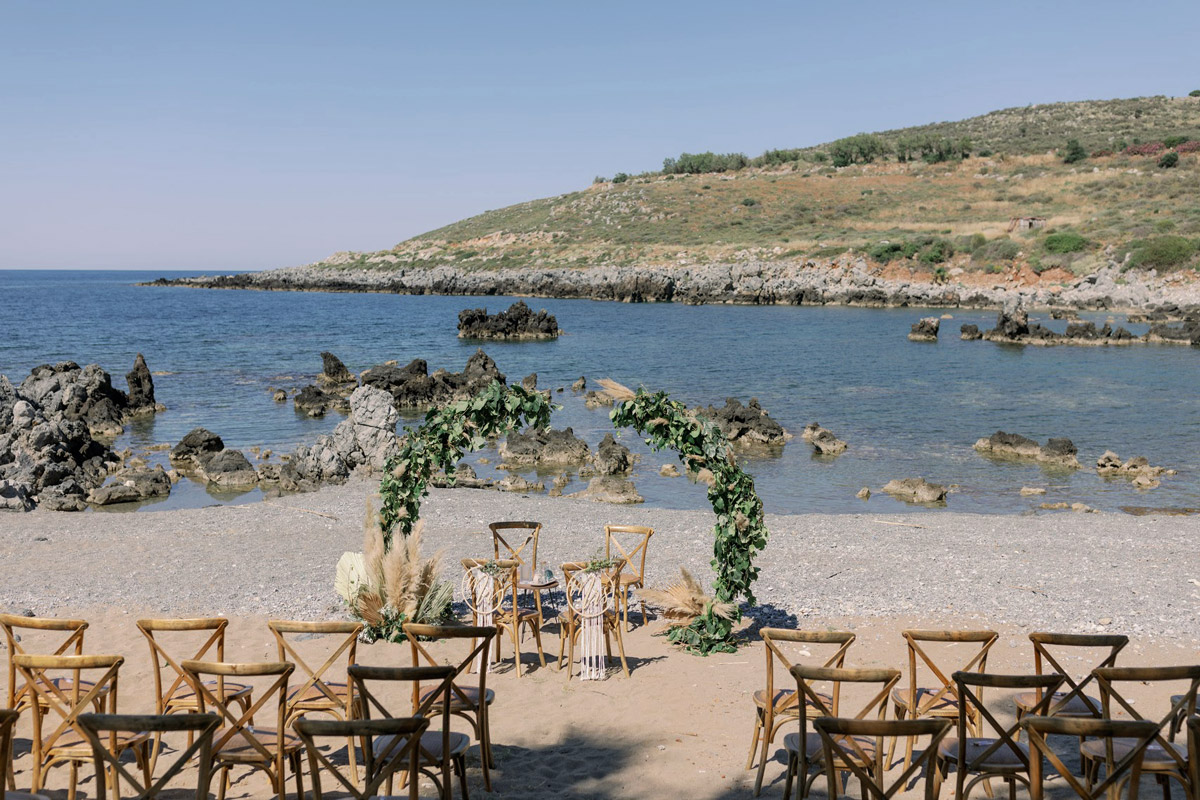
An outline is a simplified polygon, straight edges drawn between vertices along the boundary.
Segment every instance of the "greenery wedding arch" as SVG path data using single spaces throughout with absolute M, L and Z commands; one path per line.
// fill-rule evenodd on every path
M 754 606 L 753 584 L 760 572 L 753 564 L 755 555 L 765 547 L 768 536 L 762 502 L 757 496 L 752 477 L 741 470 L 721 429 L 661 392 L 633 391 L 609 381 L 601 382 L 616 402 L 610 416 L 615 426 L 634 428 L 654 450 L 673 449 L 688 472 L 710 472 L 708 498 L 716 515 L 713 559 L 715 600 L 687 626 L 671 628 L 667 637 L 691 651 L 703 654 L 733 650 L 733 624 L 740 618 L 739 599 Z M 456 466 L 466 452 L 481 449 L 493 438 L 527 427 L 548 428 L 552 406 L 542 393 L 495 382 L 472 397 L 430 410 L 418 430 L 408 430 L 401 451 L 386 462 L 381 487 L 381 526 L 385 549 L 391 549 L 396 533 L 407 538 L 419 518 L 420 504 L 435 473 L 441 470 L 452 482 Z M 734 607 L 733 615 L 717 613 L 716 606 Z

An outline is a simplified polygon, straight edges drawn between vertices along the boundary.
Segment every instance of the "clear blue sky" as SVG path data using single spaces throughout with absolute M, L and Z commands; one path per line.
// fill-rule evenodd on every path
M 744 151 L 813 144 L 857 132 L 966 117 L 1004 107 L 1063 100 L 1185 93 L 1200 86 L 1195 58 L 1200 2 L 822 3 L 478 2 L 63 2 L 0 0 L 0 268 L 120 268 L 255 269 L 305 263 L 343 249 L 374 250 L 480 211 L 585 187 L 594 176 L 653 169 L 679 151 Z

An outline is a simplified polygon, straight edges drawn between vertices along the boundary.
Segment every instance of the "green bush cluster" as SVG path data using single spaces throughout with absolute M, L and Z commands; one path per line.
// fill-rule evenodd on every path
M 968 158 L 973 147 L 972 141 L 968 136 L 954 137 L 927 135 L 902 135 L 896 139 L 895 152 L 898 161 L 905 162 L 919 159 L 927 163 L 937 163 Z
M 1063 254 L 1083 251 L 1088 245 L 1088 240 L 1078 233 L 1071 231 L 1051 233 L 1043 240 L 1043 247 L 1048 253 Z
M 972 248 L 972 260 L 978 262 L 1010 261 L 1016 258 L 1021 249 L 1020 245 L 1006 236 L 985 242 L 981 247 Z
M 921 262 L 929 264 L 940 264 L 950 259 L 955 253 L 955 246 L 950 240 L 932 236 L 924 236 L 909 240 L 882 242 L 868 248 L 868 254 L 872 259 L 886 264 L 893 260 L 917 258 Z
M 1159 158 L 1157 165 L 1160 168 L 1167 169 L 1177 167 L 1179 160 L 1179 156 L 1177 152 L 1172 151 L 1168 151 Z
M 842 167 L 857 163 L 872 163 L 876 158 L 886 155 L 890 150 L 886 142 L 882 137 L 872 134 L 856 134 L 856 135 L 837 140 L 829 145 L 829 153 L 834 167 Z
M 1190 261 L 1197 251 L 1197 242 L 1179 235 L 1156 236 L 1130 243 L 1130 266 L 1145 269 L 1153 268 L 1158 269 L 1178 267 Z
M 743 153 L 735 153 L 717 154 L 710 152 L 694 154 L 684 152 L 677 158 L 664 158 L 662 174 L 698 174 L 718 172 L 736 171 L 744 168 L 749 164 L 749 160 Z
M 1078 139 L 1073 138 L 1068 140 L 1063 156 L 1063 162 L 1067 164 L 1076 163 L 1080 161 L 1085 160 L 1089 155 Z

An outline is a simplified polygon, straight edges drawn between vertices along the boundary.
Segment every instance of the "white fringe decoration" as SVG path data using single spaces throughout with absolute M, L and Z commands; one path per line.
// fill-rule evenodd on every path
M 472 594 L 474 599 L 477 619 L 476 624 L 481 627 L 492 627 L 494 623 L 496 581 L 494 577 L 486 573 L 478 567 L 471 569 Z M 490 658 L 486 665 L 482 665 L 482 652 L 475 656 L 474 670 L 478 671 L 485 668 L 490 673 L 492 665 Z
M 580 614 L 582 621 L 580 632 L 580 660 L 581 680 L 603 680 L 605 676 L 604 619 L 606 601 L 604 583 L 599 573 L 587 573 L 580 578 L 581 595 Z

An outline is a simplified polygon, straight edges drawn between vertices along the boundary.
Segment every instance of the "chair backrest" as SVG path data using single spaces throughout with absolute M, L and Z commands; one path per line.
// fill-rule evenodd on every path
M 5 637 L 8 655 L 7 660 L 6 708 L 15 708 L 26 699 L 27 687 L 17 691 L 15 656 L 21 654 L 82 655 L 84 638 L 88 623 L 82 620 L 28 617 L 10 614 L 0 614 L 0 625 Z M 35 645 L 30 644 L 36 639 L 39 643 Z
M 170 619 L 142 619 L 137 622 L 137 627 L 149 643 L 156 693 L 156 713 L 163 714 L 167 701 L 182 688 L 190 688 L 190 682 L 180 662 L 187 659 L 224 661 L 225 632 L 229 621 L 220 617 L 210 618 Z M 218 685 L 218 694 L 224 698 L 224 685 L 222 679 Z M 185 643 L 191 655 L 184 656 L 180 651 Z M 170 683 L 164 688 L 164 678 L 170 679 Z M 208 654 L 215 649 L 215 659 Z
M 1200 754 L 1200 716 L 1193 715 L 1187 719 L 1187 738 L 1188 762 L 1193 771 L 1191 777 L 1193 791 L 1200 791 Z
M 647 545 L 654 531 L 651 527 L 626 525 L 605 525 L 605 553 L 607 558 L 622 557 L 632 573 L 636 574 L 638 580 L 644 580 Z
M 600 588 L 601 614 L 616 611 L 616 592 L 619 587 L 619 576 L 626 564 L 625 558 L 617 558 L 613 565 L 597 573 L 586 573 L 588 562 L 565 562 L 560 566 L 564 576 L 564 591 L 569 611 L 575 615 L 590 616 L 593 612 L 585 596 L 589 576 L 595 574 L 599 576 Z
M 515 588 L 518 577 L 518 570 L 521 562 L 515 559 L 498 560 L 475 558 L 462 558 L 461 562 L 464 572 L 462 586 L 462 595 L 476 620 L 481 616 L 487 616 L 503 610 L 506 600 L 515 602 Z
M 347 717 L 353 705 L 353 694 L 347 681 L 347 690 L 343 697 L 327 684 L 329 670 L 345 655 L 347 666 L 355 664 L 358 638 L 364 627 L 363 623 L 346 621 L 299 621 L 269 620 L 267 624 L 276 639 L 278 661 L 294 663 L 305 680 L 292 694 L 297 698 L 305 697 L 309 690 L 315 688 L 333 705 L 342 706 Z M 340 642 L 334 649 L 327 649 L 328 654 L 321 666 L 313 669 L 296 649 L 294 640 L 288 638 L 289 634 L 308 637 L 341 636 Z
M 258 662 L 246 663 L 185 660 L 181 665 L 188 676 L 196 695 L 200 711 L 204 712 L 210 706 L 226 723 L 212 745 L 217 753 L 235 736 L 239 736 L 266 762 L 277 760 L 283 752 L 284 746 L 288 681 L 295 667 L 289 662 Z M 205 677 L 222 678 L 250 678 L 257 677 L 271 679 L 266 687 L 255 687 L 253 694 L 257 698 L 248 708 L 236 707 L 237 713 L 229 706 L 226 698 L 218 696 L 205 681 Z M 254 731 L 254 714 L 265 706 L 275 716 L 271 723 L 274 734 L 274 742 Z M 266 705 L 273 700 L 273 708 Z
M 952 727 L 952 720 L 945 718 L 897 720 L 820 717 L 813 722 L 821 740 L 825 764 L 841 764 L 858 778 L 864 790 L 862 800 L 889 800 L 905 790 L 910 779 L 925 767 L 925 800 L 934 800 L 935 796 L 933 778 L 938 747 Z M 899 740 L 903 737 L 931 736 L 930 744 L 912 759 L 911 764 L 890 784 L 883 783 L 886 772 L 885 755 L 891 749 L 884 746 L 884 739 Z M 875 744 L 869 768 L 864 767 L 855 756 L 854 747 L 865 737 L 875 737 Z M 829 800 L 836 800 L 841 782 L 837 770 L 829 769 L 827 775 Z
M 855 633 L 843 631 L 807 631 L 773 628 L 764 628 L 759 632 L 763 641 L 766 661 L 766 698 L 776 714 L 799 703 L 799 693 L 788 692 L 776 703 L 770 703 L 776 694 L 775 687 L 775 661 L 785 670 L 791 670 L 797 656 L 813 657 L 808 648 L 815 646 L 831 651 L 819 665 L 825 667 L 843 668 L 847 651 L 856 638 Z M 834 691 L 831 712 L 835 717 L 838 710 L 838 683 Z
M 934 630 L 906 630 L 902 632 L 907 644 L 909 672 L 908 700 L 914 716 L 923 716 L 927 710 L 940 704 L 949 698 L 957 701 L 955 682 L 946 672 L 986 672 L 986 667 L 988 652 L 998 639 L 998 633 L 990 630 L 966 631 Z M 945 669 L 932 657 L 927 648 L 928 644 L 941 645 L 975 644 L 979 647 L 967 650 L 971 657 L 955 659 L 960 662 L 950 669 Z M 921 684 L 918 672 L 921 666 L 927 669 L 933 677 L 928 695 L 917 703 L 917 691 Z M 940 659 L 944 664 L 949 655 L 939 652 Z
M 295 731 L 305 746 L 308 756 L 314 800 L 322 800 L 321 772 L 326 771 L 334 775 L 341 787 L 357 800 L 364 800 L 379 796 L 381 787 L 397 771 L 405 768 L 409 769 L 408 783 L 410 800 L 417 800 L 419 787 L 418 772 L 422 736 L 430 723 L 428 719 L 411 717 L 376 719 L 322 720 L 300 717 L 294 724 Z M 356 738 L 363 742 L 362 752 L 365 765 L 365 782 L 361 790 L 354 776 L 349 777 L 320 750 L 317 739 L 337 739 L 343 741 L 348 738 Z M 385 738 L 388 745 L 385 751 L 377 755 L 374 746 L 375 737 Z
M 873 716 L 878 720 L 883 720 L 886 714 L 889 695 L 902 676 L 899 670 L 880 668 L 842 668 L 795 664 L 789 669 L 797 685 L 797 695 L 802 700 L 798 704 L 801 742 L 807 741 L 809 718 L 834 717 L 864 720 Z M 874 684 L 877 689 L 852 718 L 847 714 L 835 712 L 827 697 L 840 697 L 841 683 L 864 684 Z M 846 750 L 855 752 L 862 763 L 871 763 L 872 757 L 864 751 L 860 743 L 850 740 L 845 743 Z M 827 696 L 817 690 L 817 683 L 830 683 L 833 687 Z
M 451 665 L 403 667 L 382 667 L 355 665 L 350 668 L 350 677 L 362 701 L 363 718 L 370 721 L 373 715 L 382 720 L 404 718 L 405 715 L 395 714 L 383 703 L 380 695 L 387 684 L 412 683 L 412 706 L 410 718 L 420 720 L 428 726 L 436 715 L 441 717 L 441 746 L 437 754 L 421 742 L 414 754 L 420 757 L 413 770 L 419 769 L 419 760 L 431 764 L 442 764 L 441 789 L 447 792 L 449 785 L 449 761 L 444 757 L 449 754 L 451 704 L 449 700 L 454 689 L 454 679 L 459 672 Z M 375 779 L 378 767 L 364 754 L 372 748 L 367 746 L 363 748 L 368 782 Z M 439 683 L 434 691 L 422 693 L 421 688 L 422 681 Z
M 14 729 L 21 712 L 14 709 L 0 709 L 0 770 L 7 771 L 11 756 L 11 751 Z M 7 783 L 4 775 L 0 775 L 0 800 L 4 800 Z
M 207 800 L 211 773 L 211 758 L 213 734 L 220 724 L 220 719 L 215 713 L 176 715 L 132 715 L 84 713 L 78 717 L 79 725 L 91 746 L 97 782 L 95 797 L 105 798 L 108 767 L 115 769 L 117 774 L 138 792 L 137 800 L 149 800 L 158 796 L 172 779 L 188 765 L 194 756 L 198 756 L 198 771 L 196 791 L 196 800 Z M 191 743 L 185 748 L 176 752 L 176 756 L 165 771 L 145 785 L 120 762 L 116 741 L 118 732 L 162 734 L 188 732 Z
M 1169 744 L 1169 737 L 1163 733 L 1170 730 L 1173 722 L 1183 716 L 1190 717 L 1196 713 L 1197 692 L 1200 687 L 1200 665 L 1188 666 L 1138 667 L 1108 667 L 1095 669 L 1093 673 L 1100 688 L 1101 699 L 1105 717 L 1111 719 L 1122 713 L 1127 713 L 1132 720 L 1149 720 L 1157 725 L 1156 741 L 1176 763 L 1181 775 L 1189 775 L 1186 757 Z M 1164 717 L 1156 718 L 1148 713 L 1144 703 L 1140 712 L 1129 698 L 1122 696 L 1118 684 L 1149 684 L 1186 681 L 1187 687 L 1182 694 L 1172 696 L 1172 703 Z
M 1040 698 L 1027 713 L 1036 716 L 1044 716 L 1054 700 L 1054 694 L 1063 683 L 1065 677 L 1056 673 L 1041 675 L 1005 675 L 957 671 L 952 675 L 959 699 L 957 726 L 957 768 L 959 784 L 962 785 L 967 774 L 978 770 L 999 751 L 1005 750 L 1028 770 L 1029 762 L 1026 750 L 1018 745 L 1020 727 L 1017 723 L 1006 726 L 999 722 L 982 700 L 983 688 L 1010 690 L 1034 690 Z M 988 746 L 968 756 L 968 741 L 971 736 L 969 721 L 973 718 L 981 721 L 982 729 L 975 732 L 977 737 L 993 739 Z
M 495 560 L 516 560 L 519 565 L 528 565 L 531 572 L 538 565 L 538 547 L 542 523 L 533 521 L 502 521 L 488 524 L 492 534 Z
M 1044 672 L 1060 673 L 1071 690 L 1051 705 L 1045 715 L 1052 716 L 1077 698 L 1084 704 L 1093 717 L 1102 718 L 1104 713 L 1085 693 L 1085 687 L 1094 680 L 1093 669 L 1116 666 L 1117 655 L 1128 645 L 1128 637 L 1121 634 L 1063 634 L 1044 632 L 1033 632 L 1028 635 L 1034 648 L 1035 672 L 1040 675 Z M 1078 650 L 1091 650 L 1106 649 L 1107 653 L 1100 662 L 1094 664 L 1081 674 L 1077 671 L 1074 675 L 1063 666 L 1055 652 L 1062 647 Z M 1037 702 L 1041 700 L 1040 692 L 1036 697 Z
M 462 660 L 451 664 L 455 670 L 451 680 L 450 689 L 458 701 L 469 706 L 473 703 L 458 681 L 459 677 L 470 672 L 477 659 L 479 664 L 487 664 L 490 644 L 499 631 L 493 626 L 469 626 L 405 623 L 402 628 L 410 644 L 413 667 L 430 666 L 446 666 L 431 654 L 421 640 L 447 641 L 470 640 L 470 650 Z M 480 703 L 486 696 L 486 685 L 487 669 L 477 669 Z M 418 688 L 414 684 L 413 707 L 415 711 L 419 706 Z
M 1128 800 L 1137 800 L 1142 764 L 1146 749 L 1159 733 L 1159 728 L 1151 721 L 1052 717 L 1026 715 L 1019 726 L 1026 732 L 1031 751 L 1030 764 L 1030 800 L 1043 800 L 1044 792 L 1043 758 L 1049 761 L 1070 788 L 1083 800 L 1096 800 L 1105 795 L 1111 800 L 1118 800 L 1122 783 L 1128 784 Z M 1106 765 L 1104 780 L 1092 785 L 1083 783 L 1063 762 L 1047 740 L 1049 735 L 1060 735 L 1105 741 Z M 1129 748 L 1121 759 L 1114 758 L 1114 739 L 1122 739 Z
M 95 701 L 100 698 L 102 709 L 110 713 L 117 711 L 118 672 L 125 659 L 118 655 L 42 655 L 18 654 L 13 657 L 16 668 L 33 692 L 39 709 L 34 715 L 35 735 L 40 740 L 43 751 L 51 750 L 64 735 L 71 731 L 83 737 L 77 719 L 80 714 L 92 709 Z M 66 673 L 70 675 L 70 681 L 56 681 L 55 673 Z M 53 730 L 45 732 L 52 724 Z

